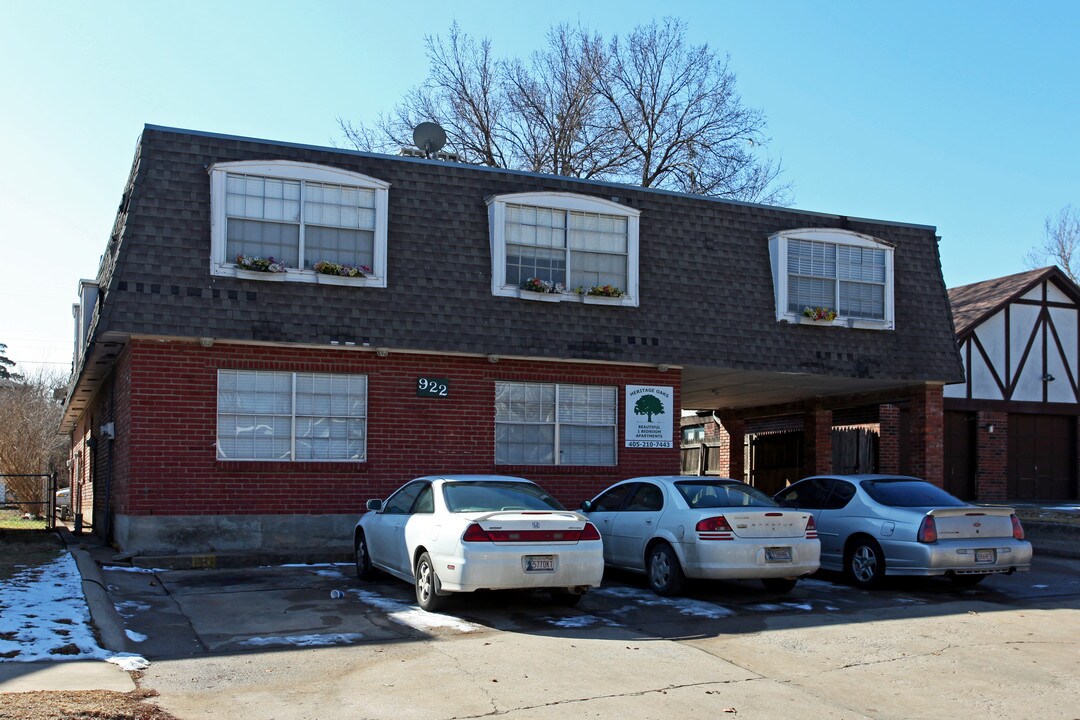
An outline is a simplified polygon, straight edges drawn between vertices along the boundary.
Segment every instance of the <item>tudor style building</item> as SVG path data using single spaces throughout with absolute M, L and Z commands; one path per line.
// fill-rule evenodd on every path
M 949 294 L 966 375 L 965 382 L 945 388 L 945 487 L 959 496 L 980 501 L 1077 499 L 1077 425 L 1080 415 L 1080 289 L 1058 267 L 1048 267 L 950 289 Z
M 757 424 L 797 418 L 807 434 L 806 470 L 831 470 L 831 427 L 872 414 L 908 418 L 888 457 L 941 484 L 942 386 L 962 378 L 933 228 L 733 202 L 600 182 L 146 126 L 96 279 L 83 281 L 75 314 L 75 365 L 62 427 L 70 434 L 75 511 L 97 532 L 132 553 L 197 553 L 342 548 L 366 499 L 385 496 L 408 478 L 434 472 L 518 474 L 537 480 L 570 506 L 619 478 L 679 471 L 679 408 L 696 409 L 721 419 L 733 442 L 728 462 L 741 469 L 743 433 Z M 653 387 L 645 436 L 630 397 Z M 805 307 L 826 308 L 818 320 L 803 316 Z M 671 404 L 657 415 L 661 395 Z

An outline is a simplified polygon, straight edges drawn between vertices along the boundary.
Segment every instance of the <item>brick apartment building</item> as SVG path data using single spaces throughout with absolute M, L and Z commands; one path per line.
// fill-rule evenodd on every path
M 933 228 L 734 202 L 593 181 L 146 126 L 96 278 L 82 282 L 75 312 L 75 366 L 62 425 L 71 438 L 72 502 L 94 531 L 132 553 L 343 548 L 366 499 L 385 496 L 409 478 L 435 472 L 515 474 L 535 479 L 570 506 L 619 478 L 680 471 L 680 407 L 717 417 L 733 441 L 728 460 L 738 470 L 745 462 L 742 437 L 763 427 L 798 424 L 808 437 L 802 469 L 831 470 L 833 427 L 904 415 L 883 455 L 940 484 L 943 480 L 942 387 L 963 378 Z M 669 394 L 671 412 L 649 417 L 657 442 L 631 442 L 633 387 Z M 815 320 L 802 315 L 804 306 L 828 307 L 840 315 Z M 562 292 L 529 292 L 527 278 L 543 279 Z M 325 263 L 362 268 L 328 276 Z M 590 296 L 588 287 L 618 287 Z

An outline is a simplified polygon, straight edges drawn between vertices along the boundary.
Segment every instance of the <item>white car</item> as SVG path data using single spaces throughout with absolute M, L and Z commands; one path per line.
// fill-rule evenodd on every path
M 592 500 L 583 502 L 581 508 L 603 536 L 605 562 L 610 566 L 645 572 L 652 590 L 663 597 L 679 593 L 685 577 L 708 579 L 760 579 L 770 591 L 785 592 L 794 587 L 798 578 L 815 572 L 819 568 L 820 545 L 810 512 L 786 510 L 755 488 L 731 479 L 688 476 L 636 477 L 613 485 Z
M 550 591 L 555 601 L 568 605 L 576 604 L 586 590 L 600 586 L 604 567 L 602 544 L 598 529 L 579 513 L 567 510 L 537 485 L 523 478 L 489 475 L 419 477 L 406 484 L 385 500 L 368 500 L 368 512 L 361 517 L 353 532 L 357 578 L 367 580 L 376 568 L 415 585 L 417 603 L 427 612 L 441 609 L 450 594 L 489 590 L 538 589 Z

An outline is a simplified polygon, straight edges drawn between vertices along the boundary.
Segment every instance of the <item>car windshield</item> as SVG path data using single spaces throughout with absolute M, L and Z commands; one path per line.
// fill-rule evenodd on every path
M 727 483 L 714 481 L 693 480 L 675 482 L 676 486 L 690 508 L 745 507 L 778 507 L 777 503 L 765 494 L 750 486 L 736 482 Z
M 883 505 L 894 507 L 950 507 L 963 506 L 968 504 L 926 481 L 897 478 L 874 480 L 864 480 L 859 484 L 873 500 Z
M 472 481 L 468 482 L 448 482 L 443 484 L 443 496 L 449 511 L 458 513 L 469 512 L 511 510 L 564 510 L 565 508 L 538 486 L 531 483 L 521 482 L 489 481 Z

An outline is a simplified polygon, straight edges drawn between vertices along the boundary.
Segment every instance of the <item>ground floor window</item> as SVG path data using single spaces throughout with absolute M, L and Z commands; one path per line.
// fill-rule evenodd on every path
M 498 381 L 495 385 L 495 401 L 496 411 L 495 446 L 496 464 L 529 465 L 565 465 L 616 466 L 617 402 L 617 387 Z
M 223 460 L 311 461 L 364 461 L 366 456 L 367 377 L 362 375 L 233 370 L 219 370 L 217 405 L 217 458 Z

